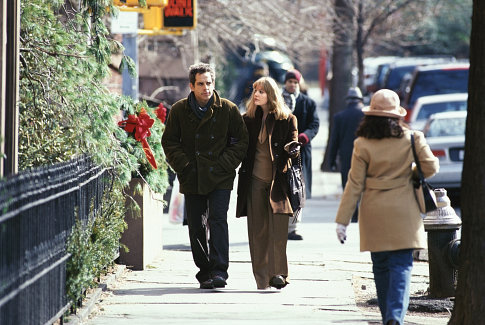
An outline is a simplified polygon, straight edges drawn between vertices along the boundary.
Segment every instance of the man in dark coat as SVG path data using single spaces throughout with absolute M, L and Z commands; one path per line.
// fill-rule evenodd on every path
M 227 214 L 230 196 L 237 168 L 246 154 L 248 143 L 248 135 L 247 130 L 237 106 L 228 100 L 220 97 L 214 89 L 215 81 L 215 73 L 210 65 L 201 63 L 193 65 L 189 68 L 189 84 L 191 91 L 188 97 L 179 101 L 172 106 L 162 138 L 162 145 L 168 162 L 176 173 L 180 183 L 180 192 L 184 194 L 191 247 L 194 261 L 199 270 L 196 276 L 201 289 L 208 289 L 225 287 L 228 276 L 229 250 Z M 205 225 L 205 218 L 209 226 Z
M 332 170 L 337 170 L 337 156 L 339 162 L 342 184 L 342 188 L 345 188 L 351 164 L 351 160 L 353 148 L 353 144 L 356 137 L 355 133 L 364 115 L 361 109 L 364 107 L 362 93 L 358 87 L 353 87 L 348 90 L 347 98 L 346 96 L 347 105 L 345 109 L 335 114 L 333 120 L 331 127 L 331 131 L 328 148 L 327 147 L 328 153 L 329 164 Z M 352 218 L 352 222 L 357 222 L 358 209 L 356 209 Z
M 300 148 L 300 152 L 302 160 L 304 178 L 306 189 L 306 199 L 311 198 L 312 175 L 311 142 L 318 132 L 319 128 L 319 118 L 317 112 L 316 103 L 308 96 L 300 92 L 300 82 L 303 82 L 301 73 L 296 70 L 290 70 L 286 73 L 283 94 L 286 103 L 292 112 L 296 116 L 298 123 L 298 141 L 302 144 Z M 289 226 L 288 239 L 293 240 L 303 240 L 302 236 L 297 233 L 298 224 L 302 218 L 302 212 L 296 222 L 290 217 Z

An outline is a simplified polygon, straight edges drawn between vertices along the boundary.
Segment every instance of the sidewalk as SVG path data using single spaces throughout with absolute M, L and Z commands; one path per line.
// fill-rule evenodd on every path
M 95 312 L 83 324 L 97 325 L 128 324 L 277 324 L 380 324 L 380 313 L 364 312 L 355 304 L 353 281 L 356 277 L 372 278 L 371 262 L 369 253 L 360 253 L 358 226 L 352 223 L 348 228 L 348 240 L 343 246 L 336 240 L 334 219 L 341 194 L 340 175 L 335 173 L 322 173 L 319 169 L 327 135 L 322 127 L 322 131 L 313 142 L 313 198 L 307 201 L 300 230 L 305 240 L 299 241 L 289 241 L 287 253 L 289 262 L 290 284 L 282 290 L 258 291 L 252 273 L 247 237 L 246 218 L 235 219 L 235 190 L 232 197 L 228 216 L 230 243 L 230 260 L 228 285 L 224 289 L 200 290 L 195 275 L 196 269 L 191 256 L 187 227 L 169 223 L 165 214 L 163 228 L 163 253 L 144 271 L 127 271 L 114 283 L 110 285 L 98 304 Z M 420 324 L 424 325 L 447 324 L 448 318 L 406 316 L 406 324 Z M 428 263 L 415 263 L 412 281 L 428 282 Z M 326 118 L 323 111 L 321 118 Z

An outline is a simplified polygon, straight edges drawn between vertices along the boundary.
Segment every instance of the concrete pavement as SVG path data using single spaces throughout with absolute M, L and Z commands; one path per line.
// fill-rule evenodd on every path
M 313 167 L 314 173 L 313 198 L 307 201 L 300 230 L 305 240 L 299 241 L 289 241 L 287 251 L 289 264 L 290 284 L 282 290 L 258 290 L 252 274 L 247 236 L 246 218 L 235 219 L 235 190 L 232 197 L 228 217 L 230 241 L 230 260 L 228 285 L 224 289 L 200 290 L 195 275 L 197 271 L 191 256 L 187 227 L 177 224 L 170 224 L 165 214 L 163 228 L 163 253 L 144 271 L 127 271 L 103 293 L 95 311 L 83 324 L 97 325 L 128 324 L 133 325 L 144 324 L 380 324 L 380 315 L 376 312 L 365 312 L 356 306 L 352 281 L 357 276 L 373 278 L 369 253 L 359 253 L 358 225 L 352 223 L 348 228 L 348 241 L 342 246 L 336 238 L 334 219 L 341 194 L 340 175 L 335 173 L 322 173 L 319 169 L 327 137 L 326 130 L 323 126 L 313 142 Z M 447 324 L 448 319 L 441 317 L 416 317 L 406 316 L 406 324 Z M 413 270 L 413 281 L 427 282 L 428 277 L 427 263 L 417 263 Z M 321 110 L 321 118 L 326 120 L 326 112 Z

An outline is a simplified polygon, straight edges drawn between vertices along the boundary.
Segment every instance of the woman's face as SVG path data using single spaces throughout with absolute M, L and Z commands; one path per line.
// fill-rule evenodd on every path
M 267 93 L 261 88 L 255 88 L 253 96 L 255 105 L 263 107 L 266 106 L 266 105 L 268 101 Z

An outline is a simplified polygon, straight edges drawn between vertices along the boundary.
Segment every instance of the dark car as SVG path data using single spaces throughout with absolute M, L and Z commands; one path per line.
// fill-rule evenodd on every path
M 408 112 L 405 119 L 408 122 L 411 115 L 411 110 L 416 101 L 419 97 L 438 94 L 457 93 L 467 92 L 468 88 L 468 77 L 469 63 L 452 63 L 448 64 L 419 66 L 415 70 L 411 80 L 404 96 L 404 100 L 401 104 Z
M 391 63 L 388 68 L 383 79 L 382 88 L 390 89 L 397 92 L 401 98 L 400 90 L 400 86 L 403 78 L 406 74 L 413 73 L 416 67 L 421 66 L 433 64 L 439 64 L 448 63 L 453 61 L 456 59 L 453 57 L 407 57 L 398 59 Z

